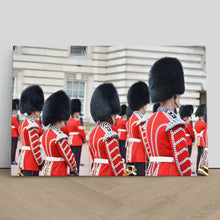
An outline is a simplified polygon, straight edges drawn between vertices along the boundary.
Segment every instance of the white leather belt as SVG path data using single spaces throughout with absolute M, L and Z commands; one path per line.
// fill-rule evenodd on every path
M 108 159 L 96 158 L 94 159 L 94 163 L 107 164 L 108 164 Z
M 153 162 L 174 162 L 174 158 L 172 157 L 149 157 L 149 161 L 150 163 Z
M 78 132 L 71 132 L 68 134 L 72 135 L 76 135 L 80 133 Z
M 22 145 L 21 150 L 30 150 L 30 147 L 28 146 L 23 146 Z
M 129 138 L 128 141 L 131 142 L 141 142 L 141 140 L 136 138 Z
M 190 136 L 190 134 L 186 134 L 186 136 Z
M 16 128 L 16 127 L 12 125 L 12 128 Z
M 127 131 L 126 129 L 118 129 L 118 131 L 128 132 Z
M 60 157 L 46 157 L 46 161 L 53 161 L 51 162 L 58 161 L 65 161 L 64 158 Z

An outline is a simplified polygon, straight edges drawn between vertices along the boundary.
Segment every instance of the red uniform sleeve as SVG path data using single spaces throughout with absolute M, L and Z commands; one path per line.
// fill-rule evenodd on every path
M 147 127 L 146 123 L 143 123 L 138 126 L 138 127 L 141 139 L 143 144 L 144 144 L 146 152 L 147 157 L 149 157 L 150 152 L 150 148 L 147 138 L 146 126 Z
M 110 165 L 112 168 L 115 175 L 116 176 L 124 176 L 125 174 L 123 161 L 121 157 L 119 149 L 118 140 L 115 138 L 111 138 L 106 141 L 105 140 L 106 148 L 106 152 L 109 158 Z
M 60 128 L 62 132 L 68 136 L 69 136 L 69 132 L 67 124 L 66 126 L 64 126 Z
M 36 162 L 39 165 L 37 166 L 41 166 L 43 162 L 43 159 L 40 145 L 41 145 L 39 138 L 39 132 L 37 128 L 33 128 L 29 130 L 28 131 L 30 143 L 30 147 Z
M 86 136 L 85 131 L 79 119 L 77 122 L 77 124 L 76 128 L 79 133 L 80 137 L 81 137 L 83 142 L 86 140 Z
M 35 121 L 39 127 L 38 133 L 39 131 L 39 136 L 41 136 L 44 132 L 40 124 L 39 120 L 35 120 Z
M 68 140 L 66 139 L 62 139 L 57 142 L 58 146 L 58 150 L 60 154 L 61 154 L 64 159 L 66 163 L 70 168 L 70 171 L 73 172 L 76 168 L 75 156 L 70 148 L 69 143 L 68 145 Z
M 15 128 L 18 134 L 19 123 L 17 117 L 12 117 L 12 125 L 16 127 Z
M 183 126 L 176 126 L 168 132 L 171 145 L 172 151 L 173 156 L 177 165 L 178 170 L 181 176 L 191 176 L 191 161 L 189 157 L 188 148 L 186 143 L 186 139 L 185 130 Z
M 188 125 L 188 129 L 193 143 L 195 140 L 195 134 L 191 124 L 190 122 Z

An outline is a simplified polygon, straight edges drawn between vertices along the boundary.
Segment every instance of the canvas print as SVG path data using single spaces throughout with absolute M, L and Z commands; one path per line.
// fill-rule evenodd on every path
M 12 107 L 11 176 L 147 176 L 208 176 L 208 144 L 207 119 L 206 50 L 205 46 L 197 45 L 184 46 L 180 45 L 172 46 L 121 45 L 115 46 L 83 46 L 79 45 L 69 46 L 21 46 L 17 45 L 13 47 L 12 100 Z

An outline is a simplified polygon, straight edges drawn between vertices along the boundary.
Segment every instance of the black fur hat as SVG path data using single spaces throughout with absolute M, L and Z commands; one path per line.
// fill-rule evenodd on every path
M 205 106 L 204 115 L 204 120 L 207 124 L 207 106 Z
M 92 96 L 90 104 L 90 111 L 94 121 L 96 122 L 100 120 L 103 120 L 108 118 L 112 115 L 118 114 L 120 111 L 120 106 L 119 97 L 117 92 L 113 84 L 111 83 L 104 83 L 102 84 L 96 88 Z
M 71 102 L 71 115 L 72 115 L 76 112 L 81 112 L 81 101 L 78 99 L 72 99 Z
M 160 59 L 154 63 L 150 71 L 149 80 L 149 86 L 151 101 L 154 102 L 161 102 L 165 101 L 169 99 L 176 94 L 183 94 L 185 90 L 184 79 L 184 75 L 182 66 L 179 60 L 175 58 L 167 57 Z
M 149 92 L 148 87 L 146 83 L 142 81 L 139 81 L 135 83 L 129 88 L 127 96 L 128 103 L 133 111 L 138 110 L 142 107 L 148 103 L 149 103 Z
M 157 103 L 153 105 L 153 113 L 157 112 L 158 107 L 159 109 L 160 103 Z
M 23 91 L 21 95 L 20 102 L 20 111 L 22 114 L 27 113 L 33 112 L 36 111 L 41 111 L 44 103 L 44 96 L 43 91 L 41 87 L 37 85 L 33 85 L 28 87 L 24 90 Z
M 123 104 L 122 106 L 121 104 L 121 110 L 119 114 L 121 116 L 122 116 L 126 114 L 127 105 Z
M 129 105 L 126 110 L 127 121 L 129 119 L 133 113 L 132 109 L 131 109 Z
M 12 110 L 19 110 L 19 99 L 13 99 L 12 102 Z
M 196 109 L 195 116 L 198 117 L 203 116 L 204 115 L 204 111 L 206 106 L 206 104 L 200 104 L 202 105 L 198 106 L 197 111 Z
M 181 119 L 183 119 L 183 118 L 188 116 L 189 117 L 192 115 L 193 111 L 193 106 L 191 105 L 184 105 L 186 106 L 181 106 L 179 112 Z
M 68 120 L 70 116 L 70 100 L 69 98 L 64 91 L 60 90 L 56 92 L 49 96 L 45 103 L 43 107 L 43 115 L 42 120 L 43 118 L 43 124 L 46 126 L 50 124 L 54 124 L 55 122 Z

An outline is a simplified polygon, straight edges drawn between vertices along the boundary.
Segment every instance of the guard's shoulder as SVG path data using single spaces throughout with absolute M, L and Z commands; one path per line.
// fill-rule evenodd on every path
M 39 125 L 33 120 L 29 119 L 27 120 L 28 122 L 28 124 L 26 128 L 28 130 L 35 128 L 39 129 Z
M 168 111 L 165 113 L 167 117 L 169 120 L 169 122 L 166 128 L 166 132 L 170 131 L 172 129 L 177 126 L 181 125 L 185 127 L 186 127 L 186 123 L 181 119 L 172 111 Z
M 147 122 L 147 118 L 140 112 L 136 111 L 135 114 L 138 119 L 136 124 L 139 125 L 143 123 Z
M 102 129 L 104 130 L 105 134 L 103 138 L 103 141 L 106 141 L 114 137 L 115 138 L 119 139 L 119 135 L 114 131 L 112 129 L 110 124 L 106 123 L 106 125 L 105 123 L 103 127 L 102 125 Z
M 64 139 L 68 139 L 68 136 L 61 131 L 56 129 L 53 129 L 54 133 L 57 135 L 56 138 L 55 143 L 56 143 L 61 140 Z

